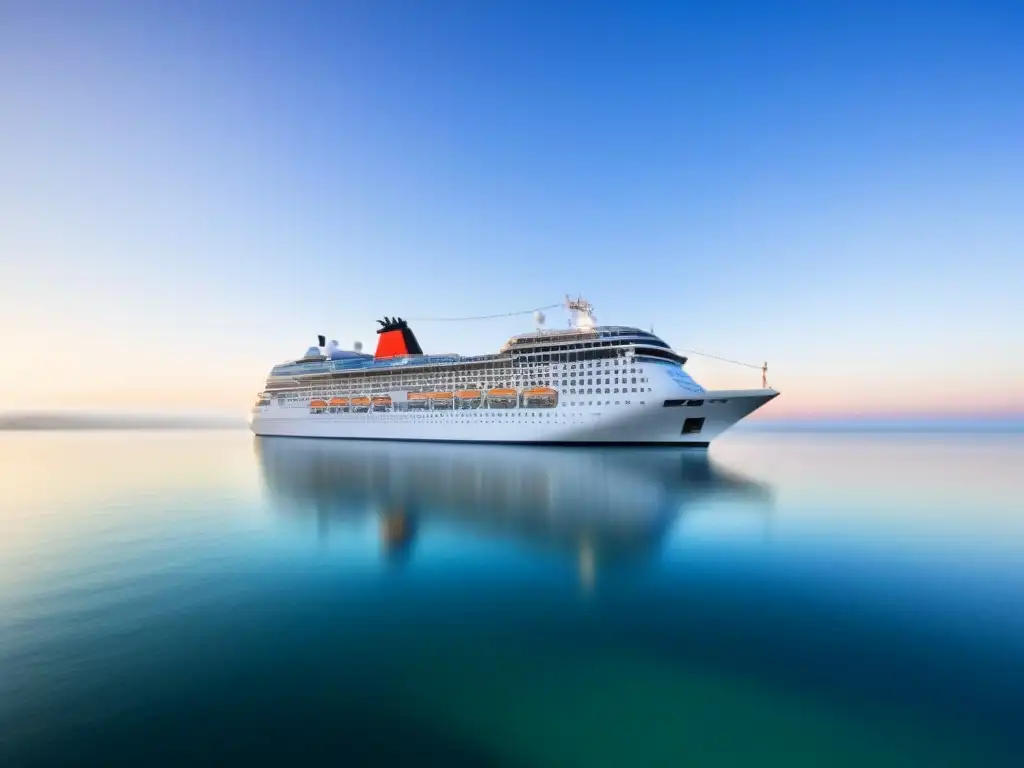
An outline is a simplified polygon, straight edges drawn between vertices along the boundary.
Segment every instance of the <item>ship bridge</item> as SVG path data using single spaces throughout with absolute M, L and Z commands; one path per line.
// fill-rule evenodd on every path
M 633 348 L 635 354 L 663 359 L 684 365 L 688 358 L 674 352 L 667 343 L 654 334 L 634 327 L 618 326 L 596 326 L 561 330 L 540 330 L 511 337 L 501 348 L 501 354 L 540 356 L 542 361 L 557 360 L 559 355 L 570 352 L 606 350 L 613 355 L 613 350 Z

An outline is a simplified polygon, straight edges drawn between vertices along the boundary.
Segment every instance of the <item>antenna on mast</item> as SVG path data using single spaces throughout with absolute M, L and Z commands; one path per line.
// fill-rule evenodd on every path
M 593 306 L 581 296 L 574 300 L 566 294 L 566 308 L 570 313 L 570 328 L 574 327 L 581 330 L 585 329 L 589 330 L 596 326 L 596 319 L 593 313 Z

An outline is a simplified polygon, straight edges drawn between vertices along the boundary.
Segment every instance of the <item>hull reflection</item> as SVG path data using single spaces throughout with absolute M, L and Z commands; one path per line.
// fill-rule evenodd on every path
M 672 524 L 687 508 L 710 500 L 731 499 L 767 513 L 772 495 L 768 487 L 719 466 L 705 454 L 672 449 L 594 449 L 398 443 L 358 443 L 295 438 L 255 438 L 255 448 L 267 493 L 279 514 L 315 517 L 323 535 L 332 521 L 379 515 L 381 540 L 386 554 L 408 556 L 420 526 L 432 519 L 452 521 L 484 535 L 512 536 L 570 551 L 581 559 L 581 569 L 591 568 L 597 555 L 604 561 L 655 551 Z

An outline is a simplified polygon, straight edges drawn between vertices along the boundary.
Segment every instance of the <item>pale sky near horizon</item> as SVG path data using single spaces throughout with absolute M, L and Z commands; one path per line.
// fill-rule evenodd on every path
M 42 408 L 245 411 L 272 363 L 301 354 L 318 334 L 373 347 L 376 318 L 491 314 L 547 305 L 580 292 L 595 304 L 600 322 L 651 327 L 673 345 L 770 366 L 769 382 L 782 392 L 764 416 L 1024 414 L 1024 7 L 1011 3 L 900 2 L 674 3 L 411 2 L 14 2 L 0 8 L 0 410 Z M 416 323 L 425 351 L 488 352 L 532 325 L 528 316 L 470 323 Z M 758 387 L 761 374 L 693 357 L 687 369 L 707 387 Z M 563 312 L 549 309 L 550 325 L 565 325 Z

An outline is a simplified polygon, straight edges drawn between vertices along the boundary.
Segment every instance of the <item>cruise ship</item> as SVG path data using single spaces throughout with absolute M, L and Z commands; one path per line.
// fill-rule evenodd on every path
M 457 354 L 425 354 L 408 322 L 398 317 L 381 319 L 375 354 L 345 349 L 321 336 L 302 358 L 274 366 L 251 411 L 250 426 L 256 435 L 350 439 L 581 445 L 645 445 L 707 447 L 710 441 L 779 394 L 763 381 L 760 390 L 705 390 L 685 371 L 686 358 L 653 333 L 635 327 L 598 325 L 590 302 L 579 299 L 565 301 L 571 318 L 568 329 L 539 329 L 510 338 L 496 354 L 465 356 Z

